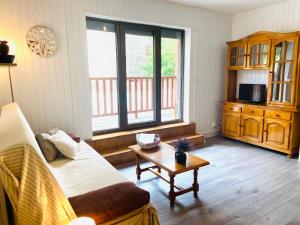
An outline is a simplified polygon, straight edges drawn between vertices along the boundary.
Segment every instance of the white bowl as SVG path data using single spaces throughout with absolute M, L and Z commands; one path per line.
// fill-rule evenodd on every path
M 140 134 L 137 134 L 136 137 L 137 143 L 141 148 L 145 150 L 150 149 L 157 147 L 160 143 L 160 138 L 158 134 L 155 135 L 154 142 L 152 143 L 145 144 L 141 142 L 138 141 L 138 138 Z

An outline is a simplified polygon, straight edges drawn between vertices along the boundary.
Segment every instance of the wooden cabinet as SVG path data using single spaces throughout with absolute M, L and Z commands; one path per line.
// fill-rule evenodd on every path
M 223 109 L 223 117 L 222 132 L 223 136 L 253 144 L 263 147 L 286 153 L 290 156 L 299 151 L 300 139 L 300 60 L 299 56 L 300 52 L 299 40 L 300 36 L 300 31 L 286 33 L 264 32 L 255 33 L 241 39 L 228 42 L 227 61 L 227 69 L 225 86 L 225 101 Z M 238 96 L 239 84 L 244 82 L 265 84 L 267 89 L 266 98 L 266 102 L 255 104 L 240 101 Z M 263 70 L 268 70 L 259 73 L 253 72 L 242 72 L 239 70 Z M 252 81 L 241 78 L 244 75 L 255 76 Z
M 270 48 L 270 40 L 263 40 L 259 41 L 251 41 L 248 43 L 247 56 L 248 56 L 247 63 L 247 68 L 252 69 L 267 69 L 269 68 Z
M 270 72 L 269 78 L 268 101 L 269 105 L 276 105 L 295 106 L 295 94 L 296 80 L 298 48 L 298 37 L 292 37 L 286 38 L 273 40 L 272 45 L 271 67 Z
M 252 141 L 258 142 L 262 142 L 263 138 L 263 117 L 259 116 L 251 115 L 247 114 L 243 114 L 242 116 L 241 129 L 241 137 L 247 140 Z
M 239 69 L 243 69 L 246 65 L 246 60 L 247 44 L 233 44 L 228 47 L 228 60 L 227 65 L 229 69 L 235 69 L 235 70 Z
M 255 69 L 269 69 L 270 59 L 270 49 L 271 41 L 264 36 L 261 38 L 254 36 L 254 40 L 250 37 L 248 42 L 244 42 L 246 41 L 228 43 L 227 64 L 227 68 L 230 70 Z
M 221 131 L 223 136 L 242 141 L 286 153 L 290 156 L 294 153 L 297 152 L 300 144 L 300 112 L 295 112 L 287 111 L 271 108 L 267 106 L 263 106 L 244 103 L 225 102 L 223 106 L 223 112 L 222 127 Z
M 224 111 L 223 116 L 222 126 L 222 130 L 223 134 L 228 135 L 226 136 L 236 137 L 240 136 L 241 128 L 241 115 L 240 113 L 236 113 L 228 112 Z
M 281 120 L 271 118 L 267 118 L 265 119 L 264 132 L 264 143 L 270 146 L 278 147 L 280 148 L 287 149 L 289 148 L 290 132 L 290 123 L 289 121 Z

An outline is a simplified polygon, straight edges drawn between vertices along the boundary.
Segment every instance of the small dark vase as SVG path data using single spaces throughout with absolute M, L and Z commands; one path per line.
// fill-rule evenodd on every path
M 180 164 L 185 164 L 186 162 L 187 157 L 185 152 L 177 150 L 176 149 L 175 156 L 176 162 Z
M 9 42 L 5 41 L 0 41 L 0 55 L 8 55 L 9 51 L 9 46 L 6 44 Z
M 186 164 L 187 156 L 185 152 L 191 150 L 192 146 L 191 147 L 191 142 L 187 140 L 183 139 L 180 139 L 176 142 L 175 147 L 175 156 L 176 162 L 182 164 Z

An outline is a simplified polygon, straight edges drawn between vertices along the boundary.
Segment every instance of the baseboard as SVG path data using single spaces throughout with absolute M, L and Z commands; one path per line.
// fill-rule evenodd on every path
M 213 132 L 202 133 L 200 134 L 204 135 L 205 138 L 209 138 L 219 136 L 220 134 L 220 132 L 218 131 L 211 131 Z

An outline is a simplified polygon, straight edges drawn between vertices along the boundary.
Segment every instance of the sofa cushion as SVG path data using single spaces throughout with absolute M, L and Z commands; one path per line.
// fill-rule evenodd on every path
M 64 157 L 59 158 L 48 164 L 52 172 L 60 184 L 65 194 L 68 198 L 76 196 L 100 189 L 112 185 L 128 181 L 129 180 L 125 177 L 115 168 L 102 156 L 84 141 L 82 141 L 78 144 L 79 146 L 79 151 L 77 155 L 76 160 L 72 160 Z
M 126 214 L 134 210 L 142 207 L 150 203 L 150 193 L 138 187 L 132 182 L 123 182 L 118 184 L 112 185 L 101 189 L 77 196 L 69 198 L 69 202 L 70 202 L 75 212 L 78 217 L 86 216 L 94 219 L 97 224 L 103 223 L 115 218 Z
M 73 159 L 75 159 L 77 154 L 79 150 L 78 143 L 77 143 L 67 134 L 63 131 L 61 130 L 57 130 L 56 132 L 48 136 L 47 139 L 48 140 L 55 145 L 55 146 L 62 154 L 68 158 Z
M 54 160 L 58 157 L 60 152 L 58 150 L 53 143 L 46 139 L 49 135 L 50 134 L 36 134 L 36 136 L 35 136 L 41 150 L 45 158 L 48 162 L 52 162 Z

